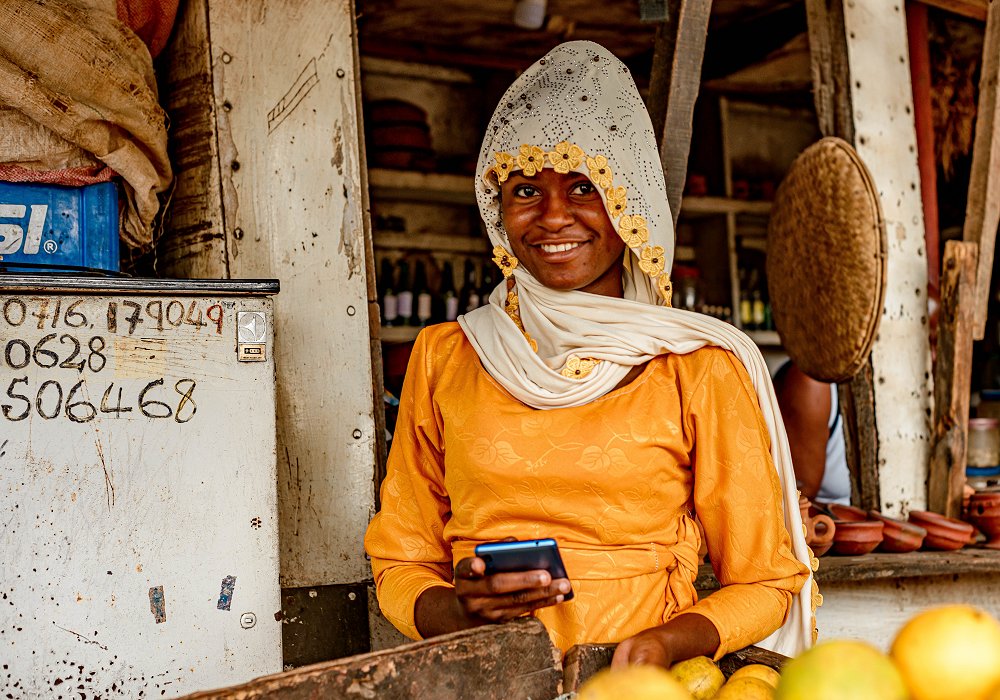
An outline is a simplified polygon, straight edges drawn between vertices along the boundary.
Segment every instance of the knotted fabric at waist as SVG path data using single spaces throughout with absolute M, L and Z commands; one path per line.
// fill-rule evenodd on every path
M 627 578 L 651 574 L 661 571 L 671 572 L 679 568 L 685 570 L 693 580 L 697 572 L 698 560 L 696 544 L 683 540 L 671 545 L 652 543 L 621 545 L 593 545 L 559 542 L 559 551 L 570 579 L 583 580 L 603 580 Z M 475 547 L 481 542 L 466 540 L 459 540 L 451 542 L 454 564 L 464 558 L 473 556 Z

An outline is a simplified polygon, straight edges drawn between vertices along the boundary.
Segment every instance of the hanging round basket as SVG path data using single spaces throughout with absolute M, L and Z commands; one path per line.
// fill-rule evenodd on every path
M 797 157 L 777 192 L 768 227 L 767 262 L 768 287 L 777 331 L 789 356 L 802 371 L 821 382 L 845 382 L 852 378 L 867 361 L 883 310 L 886 276 L 887 242 L 879 195 L 869 172 L 853 148 L 840 138 L 827 137 L 810 146 Z

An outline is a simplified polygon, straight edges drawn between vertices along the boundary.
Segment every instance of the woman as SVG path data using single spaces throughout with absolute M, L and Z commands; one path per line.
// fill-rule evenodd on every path
M 670 663 L 696 655 L 716 656 L 761 640 L 781 653 L 798 653 L 812 637 L 810 554 L 803 539 L 788 451 L 763 360 L 753 344 L 725 322 L 669 308 L 673 229 L 651 122 L 626 67 L 605 49 L 590 42 L 569 42 L 554 49 L 520 76 L 503 97 L 487 129 L 479 160 L 476 196 L 505 281 L 494 290 L 488 306 L 419 334 L 407 373 L 380 511 L 366 535 L 382 611 L 404 634 L 418 638 L 532 614 L 542 620 L 560 649 L 587 642 L 620 642 L 614 663 Z M 557 538 L 575 596 L 566 602 L 567 582 L 538 571 L 488 576 L 473 550 L 481 541 Z M 698 513 L 722 590 L 699 602 L 694 587 L 701 538 L 694 514 Z

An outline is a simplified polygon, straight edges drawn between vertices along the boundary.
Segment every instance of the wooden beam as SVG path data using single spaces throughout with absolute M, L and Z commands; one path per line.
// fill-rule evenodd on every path
M 701 80 L 701 70 L 712 0 L 670 0 L 668 20 L 658 29 L 651 78 L 649 106 L 660 141 L 660 155 L 666 183 L 667 197 L 675 227 L 680 209 L 691 139 L 694 108 Z
M 850 74 L 844 18 L 843 0 L 806 0 L 806 7 L 815 105 L 821 133 L 825 136 L 837 136 L 854 145 L 855 130 L 850 85 Z M 878 474 L 878 437 L 875 418 L 873 370 L 870 356 L 868 362 L 851 381 L 840 385 L 838 393 L 844 424 L 845 446 L 851 479 L 852 503 L 867 509 L 881 508 Z
M 959 517 L 965 477 L 974 320 L 977 255 L 976 243 L 950 241 L 946 243 L 942 278 L 941 307 L 938 329 L 937 359 L 935 366 L 935 408 L 932 453 L 928 478 L 928 508 L 950 517 Z
M 927 9 L 926 5 L 911 0 L 905 4 L 911 80 L 913 95 L 918 162 L 925 233 L 925 243 L 928 277 L 928 287 L 937 290 L 940 285 L 939 224 L 938 217 L 935 145 L 931 95 L 930 58 Z
M 878 437 L 876 425 L 873 365 L 870 358 L 854 378 L 838 386 L 838 395 L 844 423 L 845 448 L 848 459 L 851 484 L 851 502 L 866 510 L 881 509 L 881 494 L 878 469 Z
M 855 136 L 850 87 L 850 75 L 844 19 L 843 0 L 806 0 L 807 22 L 809 39 L 814 98 L 820 131 L 823 136 L 838 136 L 853 145 Z
M 983 47 L 983 59 L 981 69 L 972 162 L 963 235 L 963 240 L 978 244 L 979 257 L 975 299 L 975 340 L 984 338 L 991 282 L 997 226 L 1000 221 L 1000 102 L 997 98 L 998 73 L 1000 69 L 1000 2 L 990 2 Z
M 480 627 L 390 649 L 317 664 L 257 679 L 243 685 L 193 694 L 185 700 L 250 700 L 267 698 L 271 700 L 305 700 L 316 698 L 331 700 L 354 700 L 358 698 L 394 698 L 399 700 L 433 698 L 474 698 L 486 700 L 526 700 L 530 698 L 554 698 L 562 692 L 562 673 L 559 650 L 552 645 L 545 627 L 536 618 L 526 618 L 503 625 Z
M 985 22 L 987 18 L 987 7 L 990 0 L 918 0 L 921 4 L 939 9 L 978 21 Z

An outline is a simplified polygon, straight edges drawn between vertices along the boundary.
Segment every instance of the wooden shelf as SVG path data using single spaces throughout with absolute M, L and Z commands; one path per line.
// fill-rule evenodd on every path
M 474 205 L 476 201 L 474 187 L 474 175 L 464 175 L 442 174 L 379 168 L 370 168 L 368 172 L 370 189 L 374 197 L 407 201 L 470 205 Z
M 373 245 L 377 249 L 438 251 L 445 252 L 476 254 L 482 254 L 491 251 L 489 241 L 481 237 L 435 233 L 427 233 L 413 234 L 398 232 L 381 232 L 375 231 Z
M 722 197 L 682 197 L 680 216 L 702 215 L 737 214 L 750 214 L 764 216 L 769 215 L 772 203 L 768 201 L 745 200 Z
M 382 326 L 380 330 L 380 340 L 385 343 L 399 343 L 412 342 L 422 328 L 413 326 Z
M 745 331 L 746 335 L 751 338 L 756 345 L 763 347 L 781 347 L 782 344 L 779 335 L 777 331 Z

